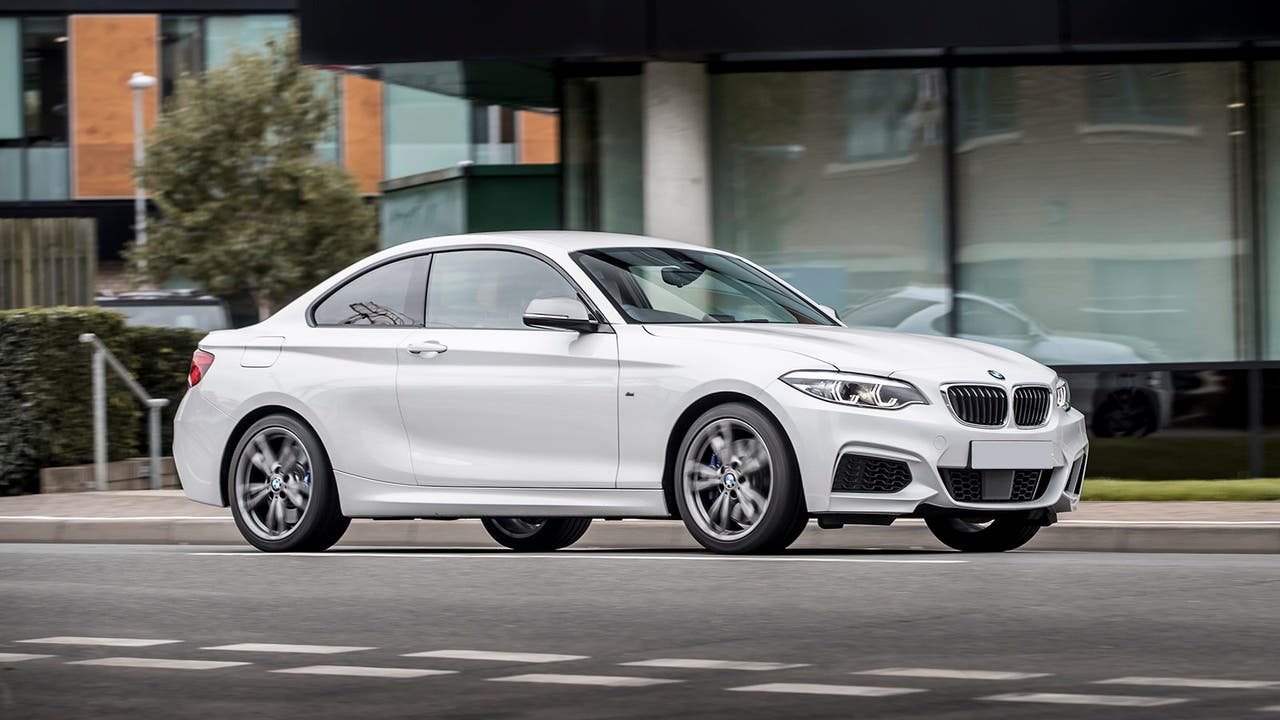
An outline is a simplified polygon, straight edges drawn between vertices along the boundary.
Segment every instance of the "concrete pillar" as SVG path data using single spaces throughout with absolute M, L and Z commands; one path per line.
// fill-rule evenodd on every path
M 710 155 L 708 117 L 708 81 L 703 64 L 691 63 L 649 62 L 645 64 L 643 98 L 644 124 L 644 232 L 652 236 L 705 245 L 711 245 Z

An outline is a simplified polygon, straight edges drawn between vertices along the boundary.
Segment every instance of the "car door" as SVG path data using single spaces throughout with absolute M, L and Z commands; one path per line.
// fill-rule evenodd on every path
M 616 336 L 605 324 L 602 332 L 588 333 L 525 327 L 521 318 L 530 300 L 539 297 L 580 297 L 576 287 L 545 259 L 514 250 L 468 249 L 435 253 L 428 285 L 426 327 L 407 336 L 401 348 L 397 388 L 418 484 L 433 486 L 577 488 L 615 487 L 618 457 L 618 358 Z
M 365 271 L 333 290 L 312 307 L 307 327 L 290 331 L 284 341 L 285 351 L 274 367 L 276 374 L 287 379 L 288 390 L 311 411 L 325 432 L 326 448 L 335 471 L 393 483 L 416 485 L 395 386 L 401 346 L 409 335 L 422 326 L 429 255 L 421 254 L 388 261 Z

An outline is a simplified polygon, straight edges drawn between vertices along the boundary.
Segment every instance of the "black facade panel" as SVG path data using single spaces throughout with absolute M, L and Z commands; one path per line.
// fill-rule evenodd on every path
M 467 59 L 557 58 L 582 58 L 645 54 L 645 4 L 636 0 L 478 0 L 457 1 L 401 0 L 300 0 L 303 62 L 318 64 L 356 64 Z
M 657 55 L 666 57 L 695 56 L 703 54 L 910 49 L 957 47 L 1045 46 L 1058 43 L 1059 0 L 968 0 L 964 2 L 927 0 L 792 0 L 783 3 L 776 0 L 656 0 L 654 21 Z
M 28 14 L 51 13 L 65 14 L 90 13 L 163 13 L 167 14 L 236 13 L 291 13 L 297 10 L 297 0 L 0 0 L 0 14 Z
M 1236 43 L 1280 39 L 1280 2 L 1268 0 L 1069 0 L 1069 41 L 1077 45 L 1101 44 L 1172 43 Z
M 93 218 L 97 221 L 98 253 L 99 260 L 119 260 L 122 252 L 133 237 L 134 209 L 132 200 L 90 200 L 73 201 L 62 201 L 19 203 L 0 203 L 0 218 L 45 218 L 68 217 Z

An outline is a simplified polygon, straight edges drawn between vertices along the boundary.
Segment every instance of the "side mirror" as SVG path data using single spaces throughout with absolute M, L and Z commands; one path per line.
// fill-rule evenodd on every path
M 598 331 L 599 323 L 590 318 L 587 308 L 579 299 L 571 297 L 534 298 L 526 308 L 523 317 L 524 324 L 532 328 L 567 330 L 583 333 Z

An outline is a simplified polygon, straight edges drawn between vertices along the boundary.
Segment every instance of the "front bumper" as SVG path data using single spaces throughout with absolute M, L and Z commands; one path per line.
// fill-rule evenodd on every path
M 925 509 L 992 511 L 1002 512 L 1049 509 L 1059 513 L 1073 511 L 1077 507 L 1088 444 L 1083 414 L 1074 409 L 1064 412 L 1054 407 L 1047 425 L 1033 429 L 986 429 L 962 425 L 941 401 L 890 411 L 846 407 L 808 396 L 779 381 L 770 388 L 772 397 L 780 403 L 785 417 L 781 418 L 796 449 L 809 513 L 908 515 Z M 1051 441 L 1053 445 L 1053 465 L 1042 493 L 1030 501 L 962 502 L 953 498 L 941 474 L 944 469 L 961 469 L 970 467 L 970 442 L 977 440 Z M 833 492 L 832 485 L 838 462 L 846 453 L 906 462 L 910 470 L 911 481 L 898 492 Z M 1078 462 L 1080 467 L 1073 476 L 1072 469 Z

